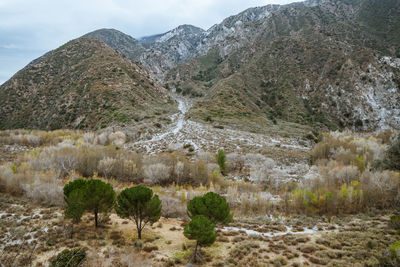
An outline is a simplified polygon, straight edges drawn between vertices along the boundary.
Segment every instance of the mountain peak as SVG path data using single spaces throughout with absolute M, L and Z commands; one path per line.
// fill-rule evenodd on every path
M 19 128 L 47 129 L 68 128 L 96 128 L 115 124 L 120 125 L 131 121 L 142 114 L 153 114 L 159 109 L 163 110 L 170 105 L 164 89 L 158 87 L 154 82 L 149 80 L 146 74 L 137 66 L 128 59 L 95 37 L 82 37 L 73 40 L 47 54 L 42 60 L 23 69 L 0 87 L 0 129 Z M 13 100 L 18 96 L 18 105 L 13 104 Z

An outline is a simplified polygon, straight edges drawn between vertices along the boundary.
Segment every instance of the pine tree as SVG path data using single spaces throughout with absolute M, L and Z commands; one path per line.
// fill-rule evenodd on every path
M 193 262 L 196 262 L 199 257 L 201 262 L 201 257 L 198 253 L 198 246 L 207 246 L 211 245 L 215 242 L 216 238 L 216 234 L 214 230 L 215 225 L 206 217 L 202 215 L 198 215 L 193 217 L 189 224 L 184 227 L 184 234 L 188 239 L 192 239 L 196 240 L 195 249 L 193 255 Z
M 199 197 L 194 197 L 188 204 L 187 209 L 187 213 L 190 218 L 193 218 L 198 215 L 203 215 L 213 222 L 214 224 L 219 223 L 224 223 L 222 224 L 228 223 L 232 221 L 232 216 L 230 213 L 230 209 L 229 205 L 226 200 L 216 193 L 212 192 L 209 192 L 204 195 Z
M 221 173 L 224 175 L 226 174 L 226 157 L 224 151 L 220 149 L 220 151 L 219 149 L 217 155 L 216 159 L 218 164 L 220 168 Z
M 132 220 L 135 222 L 138 233 L 138 238 L 141 239 L 142 235 L 142 231 L 146 224 L 151 223 L 158 221 L 161 215 L 161 209 L 162 207 L 161 202 L 158 197 L 158 195 L 153 195 L 153 191 L 149 188 L 144 186 L 135 186 L 130 188 L 124 189 L 117 197 L 117 201 L 115 207 L 117 214 L 122 218 L 127 218 Z
M 111 185 L 100 180 L 96 179 L 89 179 L 85 188 L 84 198 L 85 204 L 85 209 L 94 212 L 95 227 L 98 228 L 98 213 L 105 212 L 109 212 L 112 208 L 114 204 L 115 198 L 115 193 Z
M 115 198 L 115 193 L 111 185 L 100 180 L 96 179 L 85 180 L 81 179 L 77 179 L 64 186 L 64 198 L 67 204 L 65 212 L 66 218 L 71 218 L 74 223 L 78 223 L 85 209 L 94 212 L 95 227 L 98 228 L 98 212 L 107 212 L 111 210 L 114 204 Z

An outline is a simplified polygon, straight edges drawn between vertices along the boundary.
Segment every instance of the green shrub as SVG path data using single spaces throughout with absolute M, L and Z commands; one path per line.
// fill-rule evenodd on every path
M 226 156 L 223 150 L 219 149 L 217 155 L 216 159 L 219 166 L 222 174 L 225 175 L 226 169 Z
M 397 230 L 400 230 L 400 216 L 394 215 L 390 217 L 389 226 Z
M 76 267 L 81 265 L 85 259 L 86 257 L 86 252 L 81 248 L 75 248 L 70 250 L 66 249 L 59 253 L 55 259 L 51 262 L 50 266 L 53 267 Z

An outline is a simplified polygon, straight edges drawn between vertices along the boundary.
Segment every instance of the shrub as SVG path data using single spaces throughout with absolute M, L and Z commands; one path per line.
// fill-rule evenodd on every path
M 66 249 L 64 250 L 57 255 L 56 259 L 52 260 L 51 264 L 49 265 L 52 267 L 74 267 L 79 266 L 82 264 L 86 257 L 86 253 L 83 249 L 79 248 L 74 248 L 76 249 L 70 249 L 72 250 Z
M 144 181 L 149 184 L 159 184 L 164 185 L 170 183 L 170 175 L 171 167 L 168 166 L 162 163 L 157 163 L 149 165 L 148 165 L 144 167 L 144 173 L 145 179 Z
M 162 216 L 166 218 L 175 218 L 179 217 L 183 218 L 186 215 L 185 208 L 179 200 L 171 197 L 159 197 L 162 201 Z
M 102 158 L 99 162 L 98 167 L 99 174 L 105 177 L 106 179 L 111 177 L 112 173 L 114 173 L 114 169 L 115 169 L 117 164 L 117 160 L 113 158 L 108 157 L 103 159 Z
M 400 170 L 400 133 L 396 138 L 391 144 L 389 148 L 386 153 L 386 155 L 384 161 L 384 167 L 388 169 L 395 170 Z
M 31 179 L 34 179 L 29 183 L 23 184 L 22 187 L 24 189 L 26 196 L 32 200 L 37 203 L 44 203 L 48 205 L 56 205 L 61 206 L 63 205 L 62 186 L 62 181 L 59 180 L 53 171 L 47 171 L 45 172 L 37 172 L 32 174 Z
M 400 216 L 394 215 L 390 217 L 389 226 L 393 228 L 393 229 L 400 230 Z
M 262 162 L 260 163 L 253 163 L 250 167 L 250 179 L 257 182 L 271 184 L 273 181 L 273 177 L 272 173 L 273 173 L 272 169 L 275 165 L 275 164 L 274 160 L 267 158 Z
M 220 168 L 221 173 L 224 175 L 226 174 L 226 157 L 224 151 L 220 149 L 217 153 L 216 160 Z

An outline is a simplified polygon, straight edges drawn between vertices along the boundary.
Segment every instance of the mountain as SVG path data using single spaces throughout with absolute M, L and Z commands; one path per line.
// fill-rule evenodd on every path
M 109 46 L 120 52 L 133 61 L 137 62 L 141 55 L 145 50 L 145 49 L 137 40 L 132 37 L 117 30 L 113 29 L 101 29 L 88 33 L 82 37 L 93 37 L 97 38 L 105 43 Z
M 142 69 L 124 56 L 96 38 L 90 37 L 76 39 L 50 52 L 39 60 L 35 61 L 20 71 L 0 87 L 0 129 L 19 128 L 51 129 L 70 128 L 94 129 L 114 125 L 131 125 L 147 117 L 159 114 L 168 114 L 172 111 L 176 112 L 175 103 L 169 97 L 166 90 L 150 80 Z
M 264 122 L 264 127 L 277 120 L 334 129 L 346 127 L 361 130 L 371 130 L 379 128 L 400 128 L 400 122 L 400 63 L 400 2 L 392 0 L 351 0 L 327 0 L 325 1 L 310 1 L 277 7 L 264 7 L 264 11 L 246 17 L 250 18 L 239 31 L 229 31 L 242 38 L 223 38 L 205 54 L 173 69 L 166 75 L 165 83 L 185 95 L 200 98 L 189 113 L 189 117 L 203 121 L 218 121 L 224 124 L 243 124 Z M 223 22 L 224 26 L 218 25 L 214 28 L 227 29 L 233 25 L 240 25 L 244 14 L 254 14 L 262 8 L 248 10 Z M 236 44 L 234 49 L 228 49 Z M 251 33 L 252 37 L 245 37 Z
M 182 25 L 168 32 L 137 39 L 113 29 L 101 29 L 90 33 L 46 54 L 28 65 L 0 88 L 1 128 L 14 127 L 55 128 L 61 126 L 86 128 L 101 127 L 111 123 L 135 123 L 130 120 L 134 114 L 151 120 L 154 114 L 167 114 L 175 108 L 167 93 L 158 83 L 162 83 L 165 88 L 191 98 L 194 104 L 185 116 L 197 121 L 240 127 L 258 131 L 277 124 L 288 128 L 310 126 L 319 129 L 341 129 L 370 130 L 400 127 L 400 2 L 396 0 L 310 0 L 286 5 L 273 5 L 251 8 L 228 18 L 206 30 L 190 25 Z M 91 91 L 98 86 L 113 89 L 117 93 L 109 99 L 102 97 L 111 90 L 101 90 L 98 97 Z M 123 111 L 114 110 L 118 101 L 122 103 Z M 89 104 L 82 104 L 80 98 L 87 100 Z M 85 105 L 90 106 L 88 110 L 81 109 Z M 11 120 L 9 114 L 19 119 Z M 71 95 L 80 97 L 70 100 Z M 29 103 L 30 98 L 37 102 Z

